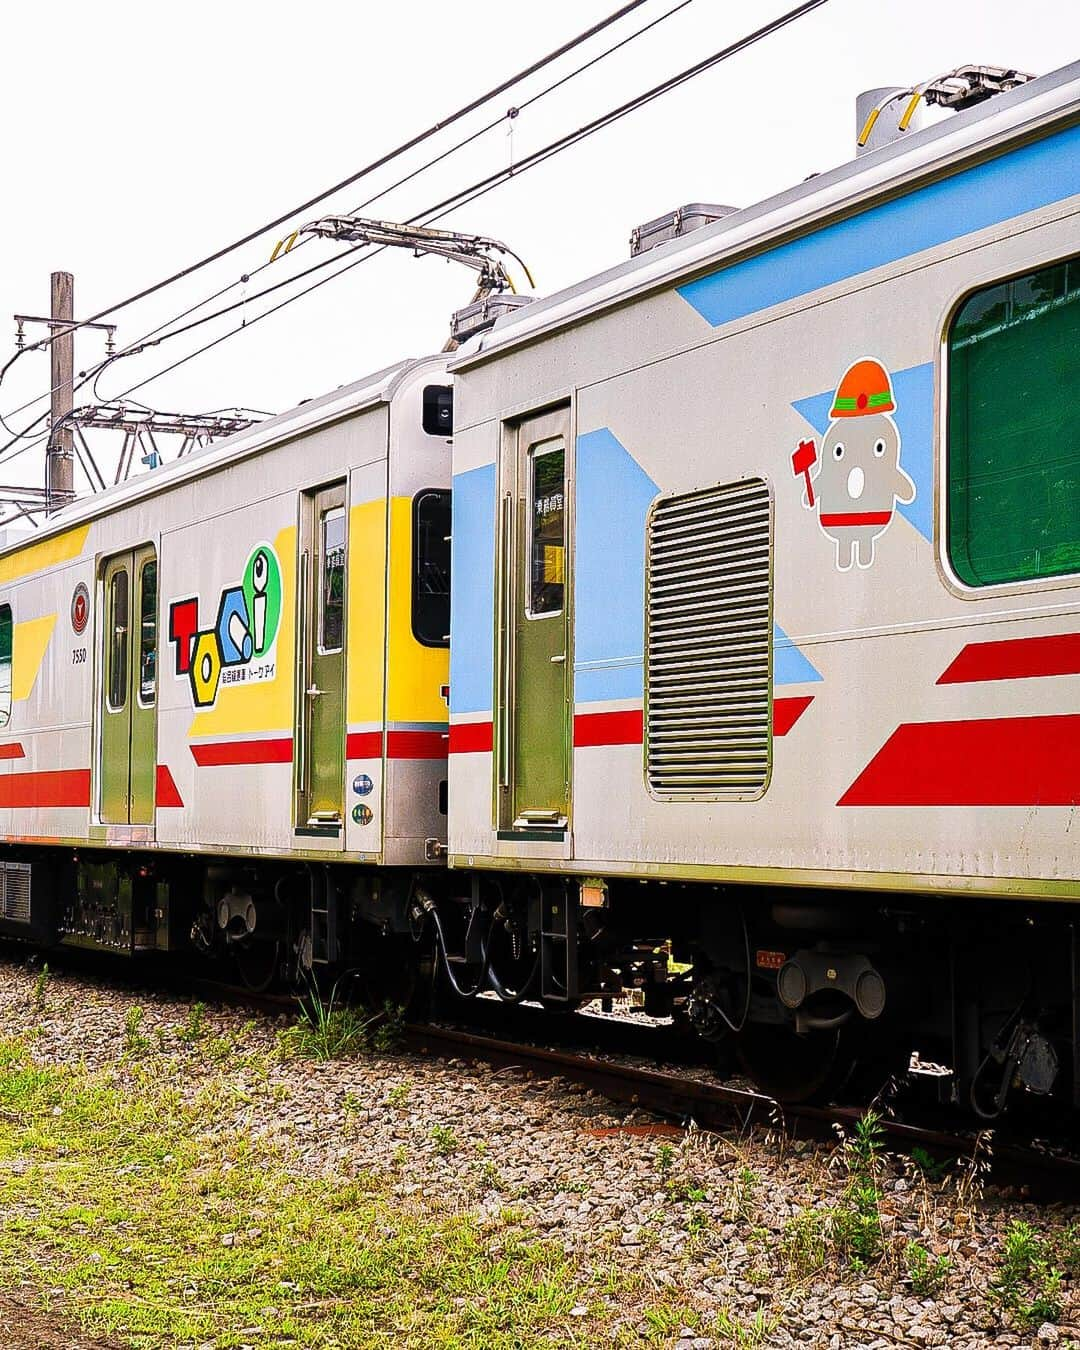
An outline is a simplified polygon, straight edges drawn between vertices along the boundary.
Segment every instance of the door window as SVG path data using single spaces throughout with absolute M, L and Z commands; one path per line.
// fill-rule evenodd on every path
M 0 609 L 0 727 L 6 727 L 10 720 L 12 701 L 12 666 L 13 632 L 12 612 L 10 604 L 1 604 Z
M 110 579 L 107 611 L 109 615 L 109 629 L 107 691 L 109 711 L 120 711 L 126 706 L 128 682 L 129 575 L 126 569 L 120 568 L 112 574 Z
M 419 494 L 414 503 L 412 614 L 413 635 L 425 646 L 448 646 L 450 617 L 450 572 L 451 496 L 448 491 L 427 490 Z
M 149 560 L 143 563 L 140 574 L 140 635 L 139 658 L 139 704 L 144 707 L 150 707 L 155 703 L 156 683 L 157 634 L 157 560 Z
M 531 619 L 562 613 L 564 601 L 565 561 L 565 446 L 560 439 L 535 446 L 529 451 L 529 465 L 527 501 L 529 548 L 529 563 L 526 581 L 526 615 Z
M 320 591 L 319 614 L 319 651 L 325 653 L 340 651 L 343 645 L 344 619 L 345 533 L 345 513 L 343 507 L 333 507 L 320 515 Z

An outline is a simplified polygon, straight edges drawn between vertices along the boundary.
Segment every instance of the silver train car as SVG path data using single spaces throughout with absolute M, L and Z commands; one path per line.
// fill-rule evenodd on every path
M 451 357 L 396 368 L 318 406 L 310 404 L 149 479 L 68 510 L 29 546 L 0 555 L 0 677 L 11 685 L 0 770 L 4 932 L 125 947 L 188 945 L 237 960 L 253 980 L 319 965 L 360 968 L 371 996 L 411 996 L 428 973 L 462 997 L 487 992 L 563 1010 L 637 989 L 650 1012 L 680 1018 L 782 1099 L 872 1088 L 918 1055 L 949 1068 L 934 1079 L 948 1099 L 983 1116 L 1042 1100 L 1080 1107 L 1080 752 L 1080 64 L 985 99 L 775 197 L 686 231 L 641 231 L 629 263 L 506 315 Z M 220 665 L 212 703 L 198 702 L 206 657 Z M 127 610 L 116 620 L 115 569 L 129 572 Z M 121 628 L 130 672 L 113 680 Z M 168 645 L 147 662 L 146 625 Z M 162 568 L 147 600 L 149 546 Z

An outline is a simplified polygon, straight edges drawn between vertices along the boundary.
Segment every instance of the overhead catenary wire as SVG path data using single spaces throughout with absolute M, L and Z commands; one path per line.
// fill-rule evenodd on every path
M 479 108 L 589 40 L 643 5 L 648 0 L 628 0 L 603 18 L 495 86 L 328 188 L 165 278 L 126 297 L 34 344 L 35 348 L 47 347 L 54 340 L 109 315 L 114 314 L 217 261 L 366 177 L 455 124 Z M 0 383 L 12 364 L 21 354 L 20 350 L 0 370 Z
M 421 174 L 504 123 L 510 117 L 515 117 L 523 111 L 600 62 L 687 7 L 694 0 L 681 0 L 671 8 L 602 51 L 531 96 L 518 106 L 514 107 L 419 166 L 353 208 L 354 212 L 361 210 L 386 196 L 391 192 L 413 180 Z M 170 325 L 186 317 L 240 285 L 245 284 L 272 264 L 275 259 L 271 259 L 241 275 L 189 307 L 168 319 L 119 351 L 104 359 L 88 373 L 92 376 L 96 376 L 94 388 L 96 397 L 96 381 L 110 365 L 128 355 L 137 354 L 148 345 L 156 345 L 148 341 Z M 525 79 L 612 24 L 646 1 L 638 0 L 638 4 L 629 4 L 614 12 L 608 18 L 571 41 L 510 79 L 502 85 L 446 119 L 440 124 L 439 129 L 445 129 L 461 117 Z M 6 424 L 5 417 L 13 417 L 42 400 L 50 397 L 54 390 L 50 389 L 44 393 L 37 395 L 6 414 L 0 415 L 0 424 L 11 438 L 7 445 L 0 447 L 0 452 L 7 449 L 9 445 L 26 435 L 28 431 L 16 432 Z M 204 317 L 199 323 L 206 323 L 236 308 L 253 301 L 290 283 L 285 281 L 245 298 L 236 304 Z M 26 351 L 43 349 L 47 347 L 55 334 L 16 352 L 0 370 L 0 384 L 11 365 Z M 174 331 L 176 335 L 199 325 L 198 323 Z M 73 331 L 82 324 L 77 324 L 63 330 L 65 333 Z M 302 247 L 311 240 L 305 237 L 297 247 Z M 170 332 L 159 340 L 168 340 L 174 333 Z M 331 195 L 338 187 L 328 190 L 327 195 Z M 416 144 L 429 137 L 425 134 Z M 435 135 L 434 128 L 427 135 Z M 82 325 L 94 320 L 83 320 Z M 386 162 L 397 156 L 392 154 Z M 321 199 L 313 199 L 310 205 Z M 356 181 L 355 177 L 345 182 Z M 296 274 L 291 280 L 298 279 Z M 125 304 L 134 302 L 129 299 Z M 36 421 L 29 426 L 36 426 Z M 112 310 L 101 313 L 116 312 Z
M 517 177 L 669 92 L 828 3 L 828 0 L 806 0 L 800 4 L 699 61 L 532 152 L 515 164 L 502 168 L 409 218 L 409 223 L 431 223 L 472 202 L 513 178 Z M 123 398 L 227 340 L 376 255 L 382 250 L 372 250 L 274 306 L 142 380 L 114 398 Z M 14 458 L 23 448 L 8 456 L 12 441 L 0 449 L 0 462 Z
M 496 171 L 459 192 L 408 218 L 408 224 L 431 224 L 463 206 L 470 204 L 510 179 L 528 171 L 627 115 L 784 27 L 804 15 L 825 5 L 829 0 L 807 0 L 798 6 L 639 95 L 529 154 L 515 164 Z M 296 300 L 380 252 L 381 248 L 365 254 L 326 278 L 232 330 L 132 387 L 130 392 L 170 372 L 182 364 Z

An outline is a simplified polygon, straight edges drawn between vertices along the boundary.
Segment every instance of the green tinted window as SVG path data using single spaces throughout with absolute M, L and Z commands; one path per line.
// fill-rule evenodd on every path
M 7 726 L 10 720 L 12 701 L 12 668 L 13 632 L 12 611 L 9 604 L 0 604 L 0 727 Z
M 948 338 L 948 485 L 947 528 L 949 560 L 960 579 L 973 586 L 1050 577 L 1080 571 L 1080 259 L 1075 259 L 981 290 L 968 298 L 956 315 Z

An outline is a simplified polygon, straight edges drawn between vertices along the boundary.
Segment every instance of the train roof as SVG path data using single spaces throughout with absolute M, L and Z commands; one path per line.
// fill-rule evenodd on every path
M 463 370 L 641 296 L 764 249 L 841 216 L 860 210 L 876 199 L 906 191 L 916 183 L 942 176 L 959 164 L 1080 114 L 1080 61 L 1052 72 L 811 178 L 779 194 L 742 209 L 555 294 L 538 300 L 499 319 L 494 327 L 466 344 L 448 366 L 451 372 Z
M 0 546 L 0 558 L 65 530 L 241 460 L 292 437 L 323 427 L 350 415 L 390 402 L 400 383 L 411 372 L 438 359 L 429 357 L 399 361 L 359 380 L 309 400 L 152 471 L 79 500 L 50 517 L 42 527 Z

